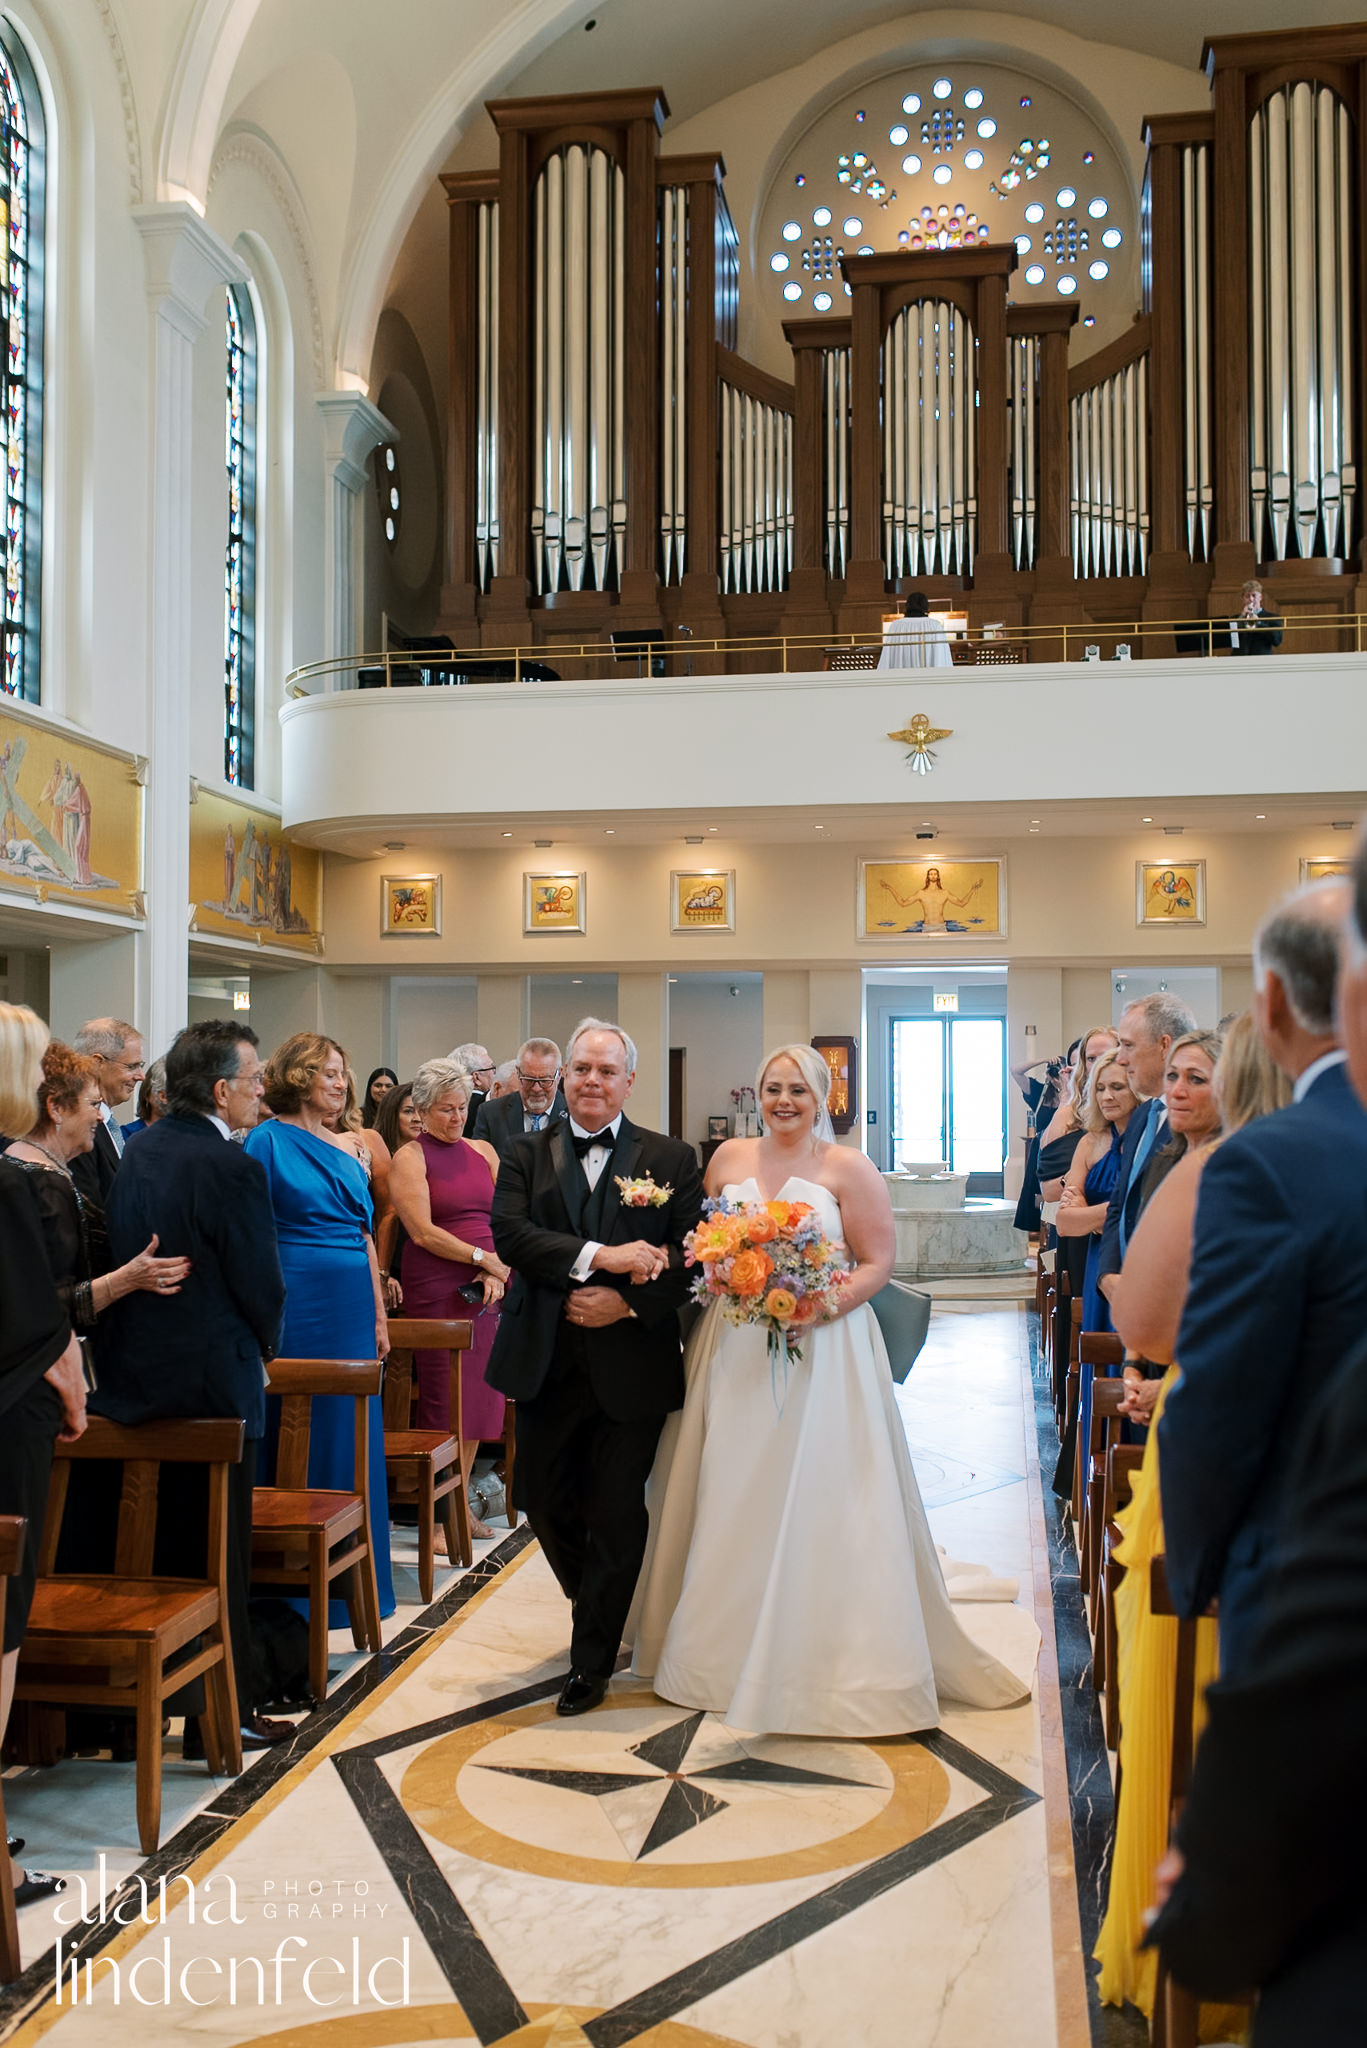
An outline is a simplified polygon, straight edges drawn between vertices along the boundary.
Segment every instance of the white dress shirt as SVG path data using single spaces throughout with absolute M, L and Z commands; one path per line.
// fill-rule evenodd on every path
M 207 1120 L 211 1122 L 219 1132 L 224 1140 L 231 1140 L 232 1132 L 227 1122 L 216 1114 L 209 1113 Z
M 1303 1099 L 1320 1075 L 1345 1062 L 1347 1057 L 1346 1052 L 1340 1048 L 1334 1048 L 1313 1061 L 1298 1077 L 1293 1087 L 1293 1101 L 1299 1103 Z
M 609 1134 L 608 1142 L 593 1145 L 584 1154 L 580 1163 L 590 1190 L 594 1190 L 609 1159 L 619 1131 L 622 1118 L 620 1113 L 603 1129 Z M 586 1241 L 570 1271 L 570 1279 L 577 1283 L 587 1283 L 592 1277 L 594 1255 L 600 1247 L 599 1241 Z M 591 1135 L 571 1118 L 567 1125 L 572 1136 L 585 1137 Z

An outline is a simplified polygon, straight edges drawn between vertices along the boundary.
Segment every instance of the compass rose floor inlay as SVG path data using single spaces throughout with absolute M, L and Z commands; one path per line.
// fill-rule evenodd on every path
M 1009 2019 L 1012 2048 L 1051 2048 L 1077 2038 L 1056 1986 L 1068 1928 L 1059 1908 L 1057 1825 L 1050 1826 L 1038 1700 L 993 1714 L 947 1707 L 939 1731 L 879 1741 L 756 1736 L 663 1701 L 623 1671 L 595 1712 L 567 1722 L 553 1712 L 565 1662 L 565 1604 L 524 1524 L 391 1646 L 390 1666 L 333 1694 L 312 1738 L 268 1772 L 235 1781 L 144 1869 L 149 1904 L 126 1883 L 121 1919 L 73 1895 L 60 1924 L 63 1995 L 56 1997 L 54 1958 L 7 1998 L 10 2040 L 136 2048 L 187 2037 L 290 2048 L 377 2048 L 427 2040 L 509 2048 L 824 2048 L 839 2039 L 870 2048 L 978 2048 Z M 971 1555 L 971 1516 L 983 1516 L 978 1556 L 1022 1577 L 1022 1604 L 959 1606 L 964 1625 L 1013 1668 L 1029 1673 L 1039 1635 L 1030 1614 L 1032 1526 L 1025 1480 L 958 1501 L 937 1536 Z M 987 1448 L 1004 1478 L 1028 1464 L 1020 1407 Z M 952 1462 L 965 1444 L 918 1412 L 912 1425 Z M 154 1881 L 168 1877 L 164 1918 Z

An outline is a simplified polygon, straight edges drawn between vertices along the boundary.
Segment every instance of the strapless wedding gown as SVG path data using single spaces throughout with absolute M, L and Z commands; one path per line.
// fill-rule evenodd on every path
M 969 1637 L 955 1617 L 917 1486 L 879 1326 L 867 1305 L 803 1334 L 800 1358 L 772 1369 L 763 1328 L 736 1328 L 710 1307 L 689 1343 L 686 1405 L 666 1426 L 650 1487 L 651 1532 L 634 1619 L 633 1669 L 670 1703 L 719 1713 L 733 1727 L 753 1732 L 869 1738 L 937 1727 L 940 1696 L 984 1708 L 1001 1708 L 1025 1697 L 1028 1687 Z M 790 1176 L 781 1194 L 814 1203 L 831 1238 L 843 1236 L 839 1205 L 828 1189 Z M 762 1199 L 753 1179 L 724 1190 L 746 1201 Z M 836 1520 L 831 1503 L 839 1492 L 852 1506 Z

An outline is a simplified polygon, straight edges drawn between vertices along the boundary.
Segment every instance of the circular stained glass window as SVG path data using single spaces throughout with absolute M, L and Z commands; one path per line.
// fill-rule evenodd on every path
M 1045 278 L 1045 271 L 1043 265 L 1034 264 L 1025 269 L 1025 281 L 1033 286 L 1043 283 Z
M 1095 197 L 1088 202 L 1088 214 L 1095 219 L 1100 219 L 1105 217 L 1109 211 L 1108 202 L 1104 197 Z
M 1109 275 L 1109 265 L 1106 261 L 1098 259 L 1089 265 L 1089 275 L 1092 279 L 1100 281 Z
M 823 312 L 830 310 L 832 303 L 831 295 L 824 291 L 814 295 L 813 304 L 816 311 Z
M 976 133 L 980 138 L 987 139 L 995 135 L 997 131 L 997 123 L 989 117 L 979 121 L 976 126 Z
M 385 524 L 385 530 L 387 541 L 394 542 L 396 535 L 396 529 L 394 519 L 391 517 L 386 519 Z
M 1070 296 L 1077 291 L 1077 279 L 1071 275 L 1066 275 L 1058 279 L 1056 289 L 1061 295 Z
M 964 93 L 964 105 L 970 109 L 975 109 L 981 105 L 983 100 L 983 94 L 981 90 L 976 88 L 972 88 Z
M 802 227 L 795 221 L 788 221 L 782 228 L 783 240 L 791 242 L 800 240 L 803 232 Z
M 863 225 L 862 220 L 857 217 L 852 216 L 845 219 L 843 226 L 843 232 L 847 235 L 853 237 L 861 233 Z
M 935 168 L 932 175 L 934 182 L 940 185 L 946 185 L 951 181 L 952 171 L 950 166 L 942 164 Z
M 794 280 L 784 286 L 783 293 L 784 299 L 791 302 L 800 299 L 802 295 L 802 286 Z
M 814 210 L 812 217 L 813 224 L 818 227 L 825 227 L 831 222 L 832 216 L 831 209 L 822 205 Z
M 913 114 L 919 111 L 922 103 L 919 95 L 912 93 L 904 97 L 902 104 L 903 111 L 909 114 Z
M 862 256 L 869 256 L 875 253 L 874 248 L 870 245 L 863 245 L 857 249 L 856 254 Z
M 1059 207 L 1070 208 L 1075 204 L 1077 195 L 1073 187 L 1064 185 L 1056 192 L 1056 200 Z
M 889 130 L 889 140 L 895 146 L 904 146 L 909 139 L 909 131 L 905 125 L 899 124 Z
M 933 96 L 938 100 L 947 100 L 951 95 L 953 90 L 952 81 L 946 77 L 941 77 L 935 81 L 932 87 Z
M 776 253 L 770 257 L 770 269 L 777 273 L 787 272 L 790 264 L 790 258 L 785 253 Z
M 1015 237 L 1014 245 L 1018 254 L 1026 254 L 1032 249 L 1032 240 L 1030 236 L 1022 234 Z
M 390 446 L 385 449 L 385 464 L 388 471 L 392 473 L 396 468 L 396 457 L 394 448 Z
M 901 167 L 905 175 L 914 175 L 922 169 L 922 163 L 921 158 L 913 153 L 903 158 Z
M 1027 222 L 1034 224 L 1041 222 L 1044 217 L 1044 207 L 1038 203 L 1032 203 L 1026 207 L 1024 216 Z
M 964 159 L 965 168 L 975 171 L 981 169 L 984 163 L 984 156 L 982 151 L 974 149 L 967 152 Z
M 1116 248 L 1120 246 L 1123 239 L 1122 232 L 1115 228 L 1109 228 L 1103 233 L 1101 238 L 1103 246 L 1110 248 Z

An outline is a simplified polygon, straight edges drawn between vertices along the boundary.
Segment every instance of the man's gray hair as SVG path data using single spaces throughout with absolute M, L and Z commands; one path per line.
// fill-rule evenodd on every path
M 421 1113 L 428 1110 L 446 1095 L 454 1092 L 462 1095 L 467 1104 L 473 1091 L 472 1076 L 465 1066 L 453 1058 L 429 1060 L 419 1067 L 413 1081 L 411 1099 L 416 1109 Z
M 1282 984 L 1291 1013 L 1302 1029 L 1316 1036 L 1331 1036 L 1335 1030 L 1335 999 L 1341 960 L 1340 914 L 1350 901 L 1347 884 L 1336 877 L 1306 885 L 1289 896 L 1262 923 L 1255 934 L 1253 958 L 1256 987 L 1261 988 L 1269 971 L 1275 973 Z
M 503 1086 L 512 1081 L 516 1072 L 517 1060 L 509 1060 L 501 1063 L 495 1068 L 495 1081 L 499 1086 Z
M 448 1056 L 448 1061 L 468 1070 L 472 1075 L 475 1070 L 493 1065 L 488 1048 L 479 1042 L 469 1041 L 455 1047 Z
M 119 1057 L 130 1039 L 139 1035 L 135 1025 L 108 1017 L 87 1021 L 77 1032 L 71 1046 L 76 1053 L 103 1059 L 114 1059 Z
M 565 1065 L 569 1065 L 573 1058 L 575 1046 L 580 1038 L 587 1033 L 595 1031 L 607 1032 L 618 1037 L 624 1049 L 627 1074 L 634 1075 L 637 1069 L 637 1048 L 634 1041 L 618 1023 L 590 1016 L 580 1020 L 569 1037 L 565 1053 Z
M 544 1037 L 531 1037 L 524 1041 L 518 1050 L 515 1064 L 520 1066 L 524 1058 L 529 1055 L 554 1058 L 558 1068 L 562 1063 L 562 1056 L 560 1048 L 556 1042 Z
M 1127 1003 L 1125 1014 L 1135 1011 L 1144 1017 L 1150 1041 L 1155 1043 L 1165 1035 L 1173 1039 L 1197 1031 L 1197 1022 L 1189 1007 L 1175 994 L 1169 991 L 1156 991 Z

